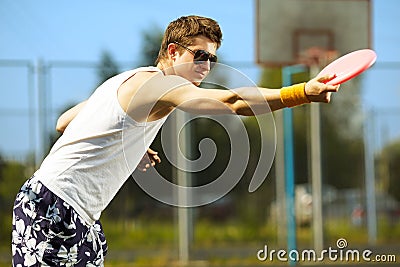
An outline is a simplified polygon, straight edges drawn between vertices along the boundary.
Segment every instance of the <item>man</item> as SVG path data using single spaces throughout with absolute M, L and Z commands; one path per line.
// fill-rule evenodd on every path
M 147 152 L 150 162 L 140 168 L 145 168 L 160 161 L 156 153 L 148 148 L 169 114 L 176 108 L 192 113 L 205 114 L 236 114 L 248 116 L 265 112 L 268 104 L 271 111 L 312 102 L 330 102 L 330 93 L 338 91 L 338 86 L 332 86 L 322 83 L 334 77 L 315 78 L 306 83 L 280 89 L 252 88 L 238 88 L 234 90 L 202 89 L 197 87 L 207 75 L 217 60 L 216 52 L 221 44 L 222 34 L 217 22 L 211 19 L 197 16 L 185 16 L 171 22 L 165 32 L 157 61 L 157 66 L 140 68 L 122 73 L 109 79 L 98 88 L 88 100 L 79 104 L 62 115 L 58 120 L 57 129 L 63 133 L 37 171 L 23 186 L 17 196 L 14 208 L 12 248 L 14 266 L 102 266 L 107 248 L 105 238 L 99 221 L 100 215 L 135 168 L 141 165 L 143 155 Z

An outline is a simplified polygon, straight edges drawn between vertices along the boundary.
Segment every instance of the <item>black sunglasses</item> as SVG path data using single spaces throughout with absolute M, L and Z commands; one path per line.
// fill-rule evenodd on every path
M 194 57 L 194 59 L 193 60 L 195 64 L 201 64 L 209 60 L 211 62 L 209 63 L 216 63 L 217 61 L 217 56 L 212 54 L 207 51 L 203 50 L 192 50 L 185 46 L 179 43 L 180 42 L 172 42 L 182 47 L 191 53 Z M 210 65 L 210 67 L 213 67 L 215 65 L 213 64 Z

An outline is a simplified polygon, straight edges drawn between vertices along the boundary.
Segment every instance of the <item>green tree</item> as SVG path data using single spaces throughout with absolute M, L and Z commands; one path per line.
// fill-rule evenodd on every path
M 334 95 L 331 103 L 327 105 L 321 103 L 321 122 L 322 166 L 323 182 L 334 186 L 338 188 L 357 187 L 361 186 L 361 181 L 363 174 L 363 144 L 361 132 L 360 110 L 359 99 L 359 82 L 357 81 L 346 88 L 343 84 L 340 92 Z M 295 164 L 296 183 L 304 183 L 309 182 L 310 176 L 309 143 L 310 134 L 309 131 L 310 124 L 309 120 L 310 114 L 309 105 L 303 105 L 292 109 L 293 113 L 293 120 Z M 263 70 L 260 85 L 266 87 L 273 88 L 277 88 L 281 87 L 281 69 L 277 68 L 268 68 Z M 303 82 L 309 79 L 309 73 L 297 74 L 293 76 L 293 83 Z
M 140 58 L 139 62 L 141 66 L 153 66 L 158 55 L 159 50 L 161 45 L 163 34 L 163 32 L 159 26 L 153 25 L 150 30 L 146 30 L 142 32 L 142 42 L 140 52 Z
M 5 247 L 9 248 L 9 241 L 11 237 L 12 213 L 12 209 L 15 198 L 20 188 L 26 179 L 27 168 L 24 164 L 14 161 L 7 161 L 0 157 L 0 248 Z
M 103 51 L 101 55 L 100 62 L 100 63 L 97 70 L 99 80 L 99 84 L 102 84 L 103 82 L 119 73 L 119 69 L 118 65 L 113 58 L 110 52 L 106 51 Z
M 389 144 L 381 150 L 381 154 L 377 161 L 378 161 L 378 176 L 381 182 L 382 186 L 381 186 L 385 193 L 387 192 L 394 197 L 400 202 L 400 140 L 398 140 Z

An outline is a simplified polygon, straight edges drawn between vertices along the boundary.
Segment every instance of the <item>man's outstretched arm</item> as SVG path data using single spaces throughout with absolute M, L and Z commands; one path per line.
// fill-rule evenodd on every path
M 208 89 L 202 89 L 184 81 L 184 79 L 180 79 L 176 77 L 166 77 L 161 79 L 169 80 L 168 82 L 171 89 L 166 89 L 167 92 L 160 97 L 160 101 L 166 105 L 192 113 L 199 114 L 235 114 L 247 116 L 251 116 L 307 103 L 314 102 L 322 102 L 326 103 L 330 102 L 331 93 L 338 91 L 339 86 L 334 86 L 323 83 L 330 80 L 335 76 L 328 76 L 311 79 L 309 82 L 279 89 L 273 89 L 254 87 L 244 87 L 230 90 Z

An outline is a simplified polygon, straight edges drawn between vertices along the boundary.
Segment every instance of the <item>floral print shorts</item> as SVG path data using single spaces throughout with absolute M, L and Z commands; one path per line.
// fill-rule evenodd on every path
M 17 195 L 13 211 L 12 251 L 14 267 L 43 266 L 104 266 L 104 257 L 107 251 L 107 245 L 100 221 L 91 226 L 84 222 L 74 209 L 44 186 L 41 182 L 32 177 L 26 181 Z

